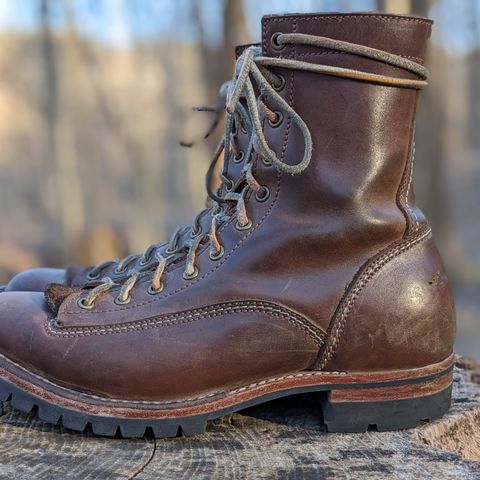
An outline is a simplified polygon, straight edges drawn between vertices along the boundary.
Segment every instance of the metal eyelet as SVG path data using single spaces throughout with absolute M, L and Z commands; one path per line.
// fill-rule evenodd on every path
M 145 266 L 149 264 L 151 260 L 151 256 L 150 254 L 150 258 L 144 258 L 142 255 L 142 258 L 139 263 L 140 266 Z
M 164 286 L 163 282 L 162 282 L 159 289 L 154 289 L 153 285 L 151 283 L 149 286 L 147 290 L 148 294 L 152 295 L 156 295 L 160 293 L 164 290 Z
M 272 87 L 273 87 L 275 91 L 279 92 L 283 90 L 285 86 L 286 82 L 285 77 L 281 74 L 277 74 L 276 76 L 278 80 L 279 83 L 277 84 L 273 84 Z
M 114 300 L 114 303 L 117 305 L 124 305 L 130 303 L 131 300 L 131 296 L 129 296 L 123 301 L 118 297 L 117 296 Z
M 174 254 L 178 251 L 178 247 L 176 247 L 172 249 L 171 250 L 169 245 L 165 250 L 165 254 L 169 255 L 173 255 Z
M 198 276 L 198 269 L 196 266 L 192 274 L 186 274 L 185 270 L 182 275 L 183 279 L 186 280 L 191 280 Z
M 87 280 L 92 280 L 90 281 L 97 280 L 100 278 L 100 273 L 98 273 L 94 275 L 91 274 L 91 272 L 88 272 L 86 276 Z
M 278 111 L 275 112 L 276 116 L 276 120 L 273 121 L 269 120 L 268 121 L 269 125 L 273 128 L 276 128 L 280 126 L 283 121 L 283 116 L 282 112 Z
M 240 155 L 239 153 L 238 157 L 236 156 L 233 157 L 233 162 L 238 164 L 242 162 L 244 158 L 244 154 L 245 155 L 243 151 L 240 151 Z
M 271 36 L 270 41 L 271 46 L 274 50 L 279 51 L 286 47 L 285 46 L 285 45 L 280 43 L 278 40 L 279 40 L 279 36 L 283 34 L 280 32 L 276 32 Z
M 114 273 L 118 275 L 120 275 L 125 274 L 126 270 L 127 269 L 119 269 L 117 266 L 114 270 Z
M 236 223 L 235 228 L 240 231 L 242 231 L 250 229 L 252 227 L 252 223 L 250 219 L 249 219 L 247 223 L 244 225 L 239 224 L 239 222 Z
M 259 202 L 264 202 L 269 198 L 270 194 L 270 189 L 266 186 L 264 185 L 255 195 L 256 200 Z M 263 194 L 260 193 L 263 191 Z
M 219 250 L 217 251 L 219 252 L 214 253 L 210 251 L 209 255 L 211 260 L 214 261 L 219 260 L 224 255 L 225 251 L 223 246 L 221 245 Z
M 77 301 L 77 306 L 81 308 L 81 309 L 88 310 L 92 309 L 94 307 L 94 303 L 93 302 L 89 305 L 85 303 L 86 297 L 80 297 Z
M 199 236 L 202 232 L 202 228 L 201 227 L 196 231 L 192 229 L 190 232 L 190 236 L 191 238 L 195 238 Z
M 227 192 L 231 191 L 234 185 L 234 183 L 233 181 L 229 179 L 224 179 L 225 187 L 227 191 Z M 227 181 L 228 180 L 228 183 Z
M 240 126 L 242 132 L 244 135 L 248 134 L 248 130 L 247 129 L 243 124 L 242 122 Z
M 261 160 L 264 165 L 268 167 L 271 167 L 272 166 L 272 162 L 265 158 L 266 157 L 261 157 Z

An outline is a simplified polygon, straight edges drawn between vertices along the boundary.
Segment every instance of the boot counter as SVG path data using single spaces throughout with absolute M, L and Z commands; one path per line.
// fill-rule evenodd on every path
M 440 256 L 430 233 L 419 242 L 390 259 L 370 277 L 356 297 L 346 319 L 343 332 L 334 355 L 326 366 L 326 370 L 341 370 L 352 371 L 415 368 L 442 361 L 452 353 L 455 334 L 455 312 L 452 291 Z

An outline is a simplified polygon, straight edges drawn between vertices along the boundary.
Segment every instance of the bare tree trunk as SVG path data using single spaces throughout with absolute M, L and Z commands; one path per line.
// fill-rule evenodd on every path
M 376 0 L 376 7 L 378 11 L 383 12 L 401 14 L 408 14 L 408 13 L 421 16 L 427 16 L 430 6 L 431 1 L 427 0 Z
M 201 2 L 193 2 L 192 16 L 199 32 L 201 54 L 203 58 L 204 74 L 208 92 L 215 98 L 219 86 L 225 81 L 231 78 L 233 71 L 235 46 L 249 42 L 249 38 L 243 8 L 243 2 L 236 0 L 225 0 L 223 17 L 224 21 L 223 32 L 223 39 L 218 47 L 210 47 L 206 39 L 206 35 L 203 29 L 200 14 Z
M 478 126 L 480 123 L 480 99 L 477 93 L 480 89 L 480 6 L 480 2 L 472 2 L 471 6 L 472 10 L 472 18 L 475 44 L 474 46 L 474 50 L 471 56 L 470 71 L 470 85 L 469 94 L 471 101 L 471 108 L 470 117 L 468 120 L 469 136 L 469 140 L 473 148 L 480 148 L 480 139 L 478 133 Z
M 83 227 L 83 202 L 77 167 L 73 142 L 73 133 L 67 122 L 60 120 L 58 77 L 58 65 L 53 37 L 50 26 L 50 0 L 41 0 L 40 11 L 42 30 L 42 45 L 45 79 L 44 89 L 45 93 L 44 114 L 47 125 L 47 153 L 49 161 L 49 173 L 51 180 L 51 196 L 52 211 L 54 215 L 59 214 L 61 218 L 53 220 L 53 235 L 49 241 L 53 241 L 54 260 L 59 260 L 62 264 L 71 256 L 73 244 L 75 237 Z M 62 253 L 63 258 L 57 259 L 58 252 Z
M 428 16 L 431 7 L 432 1 L 430 0 L 410 0 L 410 13 L 421 16 L 426 17 Z
M 243 2 L 236 0 L 226 0 L 224 7 L 224 21 L 223 32 L 224 40 L 222 43 L 221 61 L 222 69 L 222 76 L 225 80 L 230 78 L 233 71 L 235 46 L 245 44 L 250 40 L 249 37 L 243 7 Z
M 55 130 L 57 122 L 58 109 L 57 74 L 57 70 L 54 44 L 51 33 L 50 24 L 50 4 L 49 0 L 40 0 L 40 6 L 39 10 L 41 29 L 41 42 L 43 66 L 44 78 L 44 89 L 43 114 L 46 124 L 46 150 L 47 161 L 46 165 L 48 184 L 46 189 L 49 196 L 49 202 L 48 202 L 51 226 L 50 225 L 51 238 L 58 241 L 54 248 L 64 245 L 61 222 L 54 218 L 56 213 L 60 211 L 60 195 L 57 182 L 56 183 L 57 173 L 58 154 L 56 146 Z M 65 256 L 65 250 L 63 250 L 63 256 Z

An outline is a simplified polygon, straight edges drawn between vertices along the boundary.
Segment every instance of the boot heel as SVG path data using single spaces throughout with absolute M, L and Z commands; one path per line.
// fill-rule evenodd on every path
M 450 409 L 452 384 L 450 375 L 440 381 L 436 380 L 436 385 L 418 384 L 412 384 L 393 387 L 351 388 L 333 390 L 323 397 L 322 402 L 324 421 L 329 432 L 365 432 L 370 428 L 380 431 L 397 430 L 415 427 L 420 421 L 431 421 L 444 415 Z M 429 392 L 427 387 L 432 387 Z

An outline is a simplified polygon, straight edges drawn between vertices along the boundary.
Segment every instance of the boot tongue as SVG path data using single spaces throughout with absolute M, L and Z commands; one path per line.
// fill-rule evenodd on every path
M 267 56 L 274 57 L 298 57 L 302 60 L 310 62 L 319 63 L 326 61 L 331 54 L 338 56 L 338 52 L 334 52 L 330 50 L 305 46 L 286 45 L 279 49 L 272 45 L 272 37 L 276 33 L 299 33 L 327 37 L 333 39 L 359 44 L 378 49 L 409 58 L 419 63 L 423 63 L 425 58 L 426 40 L 430 35 L 432 21 L 417 17 L 370 13 L 334 13 L 332 14 L 314 14 L 278 15 L 266 16 L 262 18 L 262 53 Z
M 52 283 L 47 286 L 44 293 L 45 299 L 49 308 L 52 313 L 56 314 L 58 311 L 61 305 L 68 296 L 81 290 L 80 288 L 75 288 L 60 284 Z

